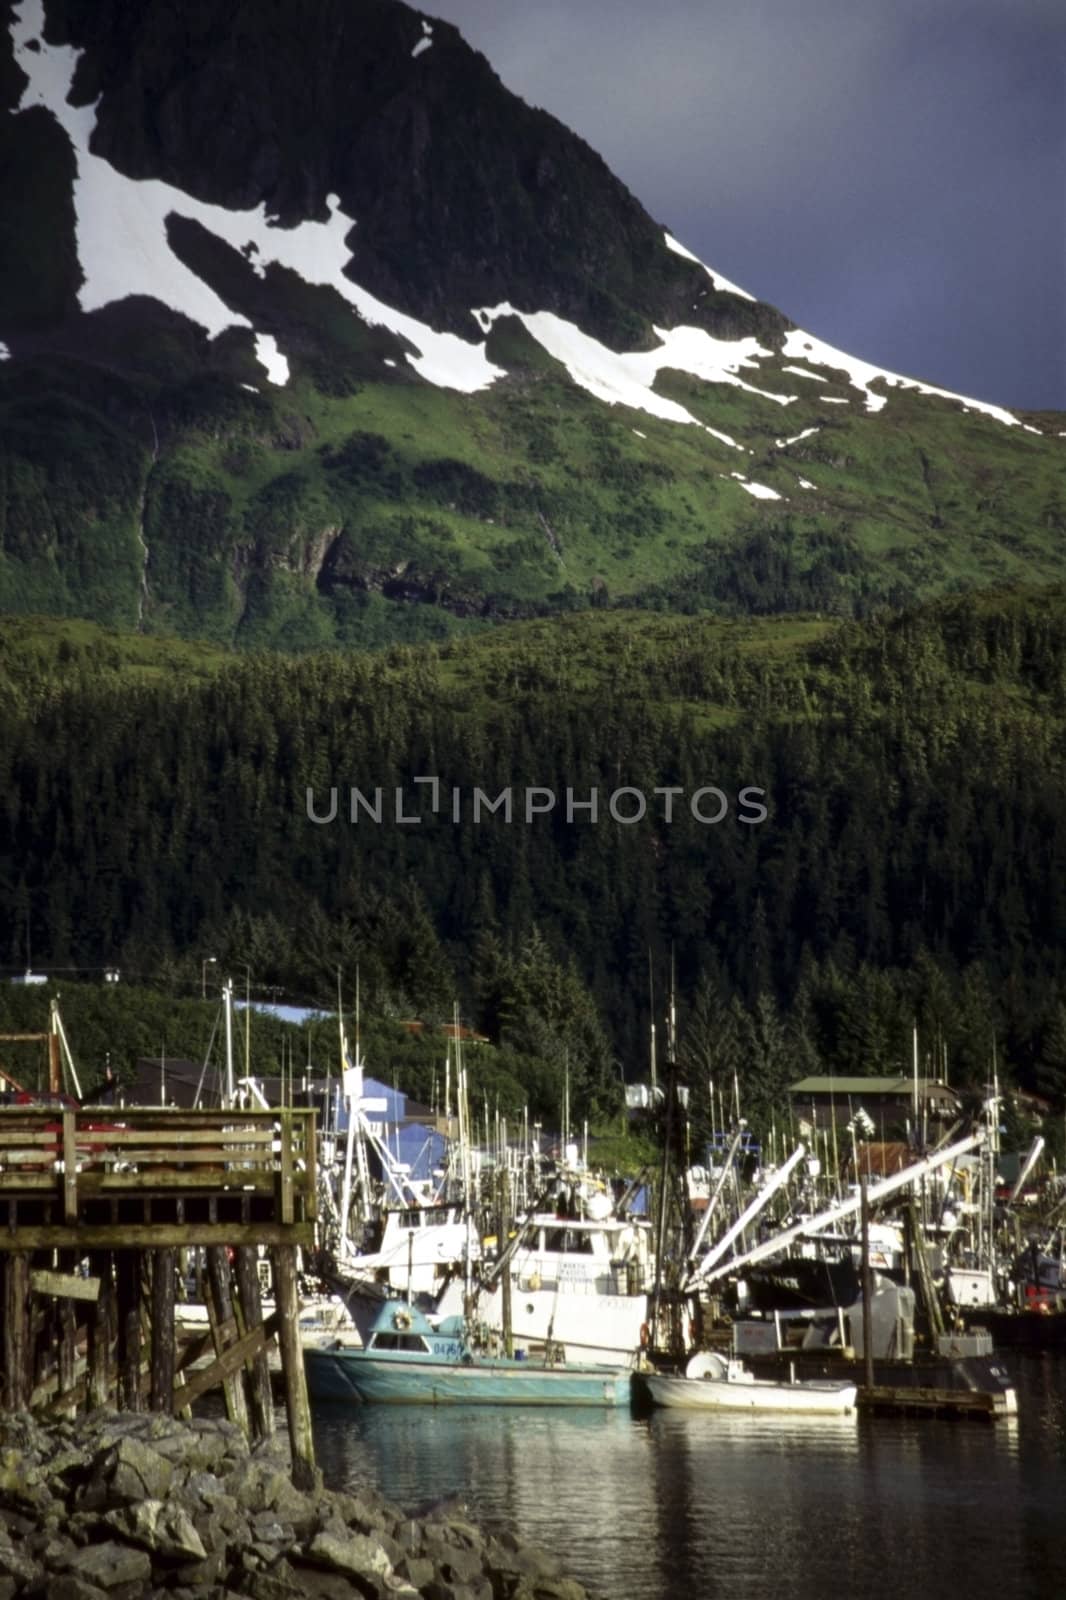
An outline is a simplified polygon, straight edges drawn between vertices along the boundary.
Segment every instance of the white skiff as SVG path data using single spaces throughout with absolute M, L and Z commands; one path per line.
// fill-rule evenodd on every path
M 856 1410 L 857 1387 L 854 1383 L 822 1380 L 788 1382 L 757 1378 L 739 1361 L 711 1352 L 701 1352 L 690 1358 L 684 1375 L 644 1374 L 643 1379 L 654 1405 L 665 1407 L 679 1407 L 721 1410 L 749 1410 L 838 1415 Z

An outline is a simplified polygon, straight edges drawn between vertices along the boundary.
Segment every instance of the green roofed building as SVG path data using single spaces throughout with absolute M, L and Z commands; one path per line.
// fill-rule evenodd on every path
M 912 1076 L 881 1077 L 838 1076 L 810 1076 L 791 1085 L 788 1092 L 794 1117 L 807 1119 L 817 1127 L 848 1125 L 861 1109 L 872 1122 L 878 1136 L 883 1137 L 888 1130 L 900 1127 L 914 1116 L 915 1080 Z M 949 1122 L 961 1112 L 961 1098 L 941 1080 L 918 1077 L 917 1092 L 919 1116 L 929 1124 Z

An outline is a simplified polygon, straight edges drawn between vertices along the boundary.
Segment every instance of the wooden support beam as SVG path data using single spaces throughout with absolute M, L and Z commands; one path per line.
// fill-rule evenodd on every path
M 62 1120 L 64 1217 L 64 1221 L 69 1224 L 76 1223 L 78 1212 L 78 1183 L 77 1160 L 75 1146 L 75 1114 L 72 1108 L 64 1108 Z
M 58 1385 L 60 1400 L 67 1403 L 67 1416 L 74 1416 L 76 1407 L 70 1396 L 75 1386 L 75 1372 L 77 1352 L 77 1325 L 75 1309 L 76 1302 L 70 1296 L 61 1296 L 55 1299 L 58 1349 Z M 74 1279 L 73 1267 L 77 1264 L 72 1258 L 60 1256 L 59 1266 L 67 1270 L 61 1274 L 69 1280 Z
M 101 1289 L 96 1302 L 90 1306 L 88 1321 L 88 1365 L 87 1396 L 90 1409 L 109 1408 L 113 1403 L 114 1370 L 113 1351 L 115 1332 L 115 1301 L 111 1258 L 101 1253 L 90 1256 L 90 1266 Z
M 116 1253 L 116 1291 L 118 1326 L 118 1386 L 120 1408 L 136 1412 L 141 1409 L 140 1369 L 141 1363 L 141 1336 L 140 1251 L 128 1249 Z
M 284 1110 L 281 1114 L 281 1133 L 279 1159 L 278 1194 L 279 1219 L 283 1225 L 291 1225 L 294 1219 L 293 1169 L 292 1150 L 292 1113 Z
M 271 1246 L 288 1245 L 310 1248 L 314 1245 L 314 1229 L 309 1221 L 286 1226 L 270 1223 L 239 1224 L 186 1222 L 182 1224 L 88 1224 L 75 1228 L 46 1224 L 25 1224 L 20 1222 L 16 1233 L 0 1233 L 0 1252 L 13 1251 L 68 1249 L 96 1249 L 155 1248 L 220 1245 L 237 1247 L 242 1244 Z
M 151 1329 L 152 1335 L 150 1409 L 154 1411 L 171 1411 L 175 1371 L 175 1300 L 176 1250 L 171 1247 L 153 1252 L 152 1273 Z
M 250 1330 L 239 1340 L 227 1347 L 209 1367 L 188 1375 L 183 1381 L 175 1385 L 173 1400 L 175 1410 L 186 1407 L 209 1390 L 238 1373 L 248 1360 L 256 1358 L 260 1352 L 264 1353 L 269 1342 L 277 1333 L 279 1317 L 275 1311 L 265 1322 Z
M 229 1346 L 239 1342 L 233 1302 L 230 1264 L 227 1250 L 220 1246 L 212 1246 L 207 1253 L 209 1283 L 208 1310 L 217 1355 L 221 1357 Z M 248 1437 L 250 1429 L 247 1401 L 239 1362 L 237 1371 L 226 1376 L 223 1381 L 227 1415 Z
M 260 1439 L 273 1437 L 275 1430 L 274 1407 L 270 1375 L 265 1348 L 261 1348 L 251 1359 L 248 1377 L 249 1409 L 253 1438 Z M 250 1246 L 240 1246 L 236 1253 L 236 1280 L 239 1310 L 245 1331 L 254 1329 L 262 1323 L 262 1303 L 258 1271 L 258 1254 Z
M 273 1277 L 279 1326 L 278 1331 L 285 1385 L 287 1417 L 291 1451 L 293 1481 L 296 1487 L 306 1491 L 315 1487 L 316 1479 L 313 1436 L 310 1406 L 299 1326 L 299 1303 L 295 1246 L 280 1245 L 273 1251 Z
M 318 1189 L 316 1140 L 311 1129 L 304 1123 L 305 1172 L 304 1177 L 304 1215 L 308 1220 L 315 1221 L 318 1216 Z
M 8 1255 L 5 1265 L 3 1342 L 5 1391 L 5 1409 L 12 1412 L 28 1408 L 32 1385 L 31 1378 L 32 1348 L 30 1331 L 29 1257 L 24 1251 Z

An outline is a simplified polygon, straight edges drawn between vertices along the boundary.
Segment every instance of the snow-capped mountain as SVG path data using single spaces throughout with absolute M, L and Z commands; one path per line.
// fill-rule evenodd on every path
M 593 599 L 847 609 L 981 579 L 1060 577 L 1066 460 L 1062 418 L 1023 416 L 882 370 L 830 347 L 701 263 L 652 219 L 579 138 L 511 95 L 453 27 L 392 0 L 262 0 L 255 6 L 163 0 L 24 0 L 10 7 L 0 63 L 0 419 L 0 608 L 70 611 L 257 642 L 347 640 L 445 627 L 455 615 L 505 616 Z

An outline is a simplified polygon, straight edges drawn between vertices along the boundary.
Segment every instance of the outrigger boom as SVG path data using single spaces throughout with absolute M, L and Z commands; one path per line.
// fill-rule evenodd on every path
M 780 1252 L 800 1236 L 818 1232 L 859 1211 L 862 1203 L 861 1195 L 857 1195 L 813 1217 L 796 1224 L 738 1257 L 716 1262 L 713 1253 L 690 1274 L 685 1286 L 687 1291 L 699 1283 L 708 1283 Z M 983 1129 L 962 1140 L 869 1187 L 867 1194 L 869 1203 L 874 1203 L 917 1181 L 941 1167 L 980 1147 L 987 1135 Z

